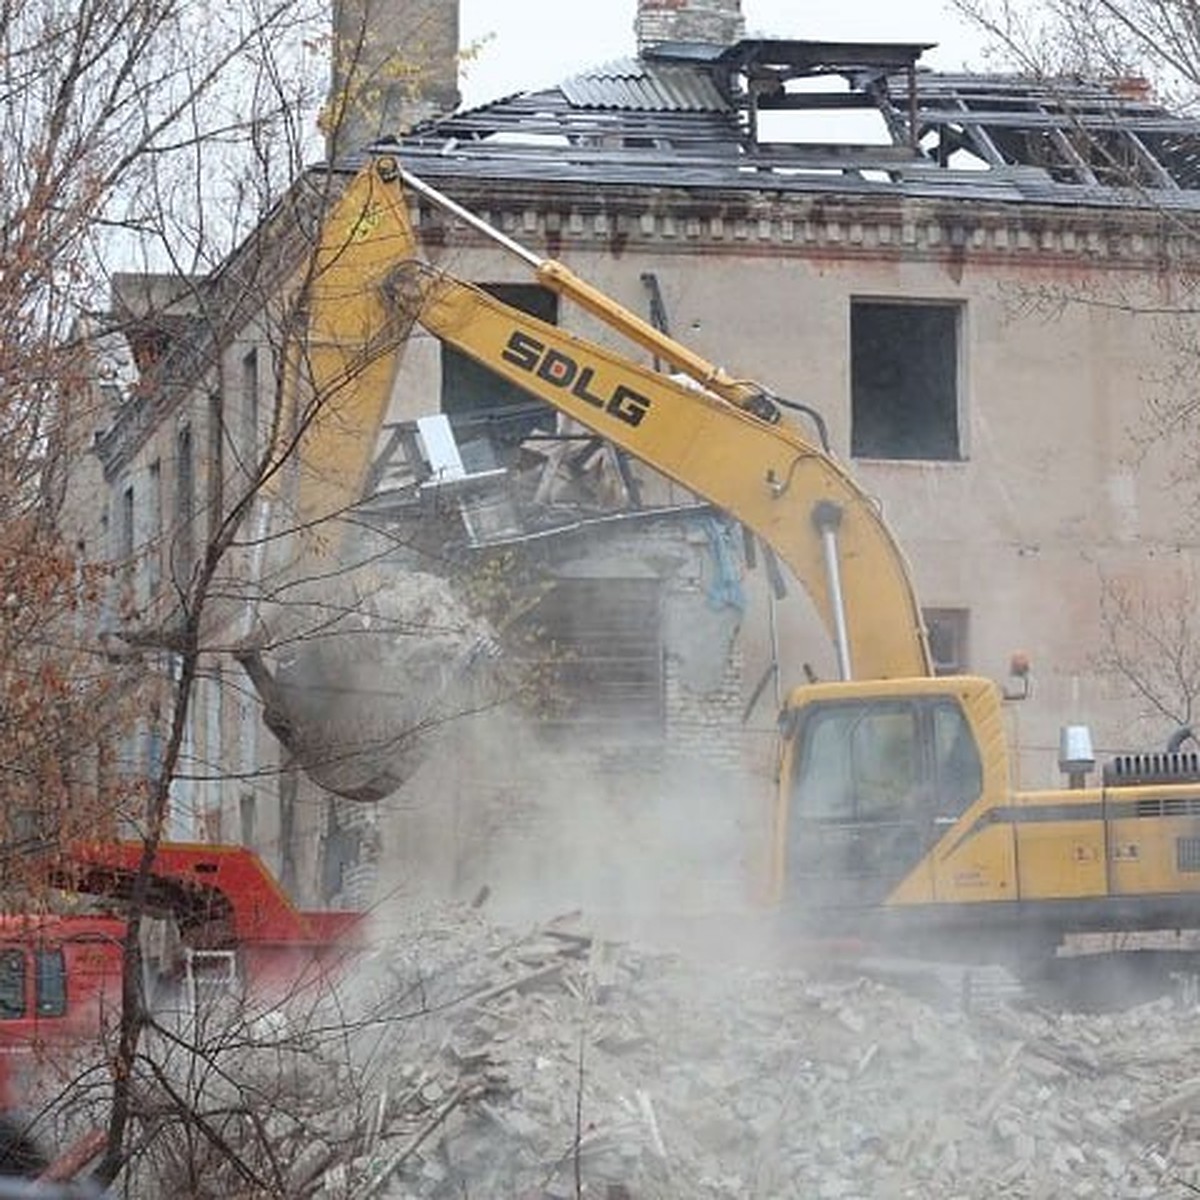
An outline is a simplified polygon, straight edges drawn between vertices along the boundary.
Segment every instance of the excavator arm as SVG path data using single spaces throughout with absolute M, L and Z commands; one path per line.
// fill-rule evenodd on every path
M 325 397 L 321 413 L 301 443 L 300 520 L 306 524 L 349 508 L 361 498 L 369 461 L 408 329 L 413 322 L 738 519 L 776 553 L 804 586 L 841 653 L 843 675 L 861 678 L 923 677 L 932 673 L 921 617 L 905 558 L 875 504 L 826 450 L 781 421 L 767 389 L 730 376 L 576 277 L 560 263 L 539 259 L 400 169 L 394 158 L 375 160 L 351 182 L 325 224 L 315 273 L 306 356 L 312 394 Z M 634 362 L 629 356 L 540 321 L 423 261 L 409 217 L 406 184 L 479 227 L 526 260 L 540 281 L 696 381 L 696 389 Z
M 772 549 L 804 585 L 836 642 L 844 619 L 847 656 L 842 673 L 877 679 L 929 675 L 919 610 L 902 555 L 874 504 L 825 452 L 787 426 L 769 422 L 710 393 L 688 387 L 631 361 L 627 356 L 526 315 L 474 287 L 414 261 L 397 267 L 391 278 L 401 302 L 427 330 L 736 518 Z M 839 605 L 828 571 L 834 562 L 849 605 Z M 829 535 L 836 535 L 836 557 L 831 559 Z
M 890 679 L 931 675 L 921 616 L 905 559 L 876 506 L 825 448 L 782 420 L 777 401 L 758 383 L 735 379 L 581 280 L 560 263 L 539 258 L 403 170 L 391 156 L 376 158 L 352 179 L 326 218 L 308 274 L 306 336 L 294 346 L 287 395 L 294 409 L 280 425 L 295 432 L 289 460 L 298 468 L 291 515 L 298 531 L 319 530 L 320 555 L 336 554 L 342 518 L 363 498 L 371 460 L 409 334 L 415 323 L 737 519 L 772 550 L 807 590 L 837 649 L 842 677 Z M 694 387 L 641 365 L 625 351 L 598 344 L 531 317 L 423 260 L 408 212 L 416 192 L 523 258 L 538 281 L 595 316 L 615 333 L 694 380 Z M 274 684 L 256 647 L 246 646 L 239 655 L 266 704 L 270 725 L 313 776 L 342 795 L 377 799 L 403 782 L 393 768 L 313 770 L 300 726 L 314 720 L 296 710 L 296 694 Z M 328 767 L 331 748 L 320 750 Z

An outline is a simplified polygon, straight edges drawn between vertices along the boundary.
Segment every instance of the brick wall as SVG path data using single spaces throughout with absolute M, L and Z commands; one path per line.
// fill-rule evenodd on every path
M 453 111 L 458 105 L 459 0 L 343 0 L 334 6 L 336 26 L 333 55 L 331 96 L 324 115 L 330 158 L 357 150 L 381 137 L 395 135 L 432 116 Z
M 729 45 L 744 36 L 745 25 L 740 0 L 639 0 L 635 29 L 639 50 L 657 43 L 673 41 Z

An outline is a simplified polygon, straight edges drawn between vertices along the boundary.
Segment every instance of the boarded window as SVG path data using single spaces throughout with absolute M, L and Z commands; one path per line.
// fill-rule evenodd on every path
M 963 457 L 959 425 L 959 354 L 960 306 L 951 304 L 890 302 L 854 300 L 851 307 L 852 456 L 891 459 L 957 460 Z
M 473 437 L 487 438 L 502 460 L 504 447 L 517 445 L 536 427 L 553 430 L 554 416 L 544 403 L 455 348 L 443 343 L 441 353 L 442 378 L 441 409 L 448 416 L 464 448 L 464 458 L 469 457 L 467 447 Z M 558 297 L 550 290 L 536 285 L 516 284 L 480 284 L 481 289 L 504 303 L 550 324 L 558 324 Z M 467 462 L 468 470 L 485 468 L 495 464 Z
M 607 733 L 626 740 L 630 735 L 661 736 L 664 717 L 664 686 L 659 589 L 658 580 L 592 579 L 560 581 L 523 621 L 547 725 L 552 728 L 577 730 L 580 725 L 591 726 L 600 737 Z

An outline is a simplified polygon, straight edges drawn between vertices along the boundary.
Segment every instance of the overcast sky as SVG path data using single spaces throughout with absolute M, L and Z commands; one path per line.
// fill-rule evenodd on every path
M 634 55 L 636 0 L 461 0 L 461 40 L 464 48 L 479 44 L 478 56 L 465 66 L 462 87 L 464 106 L 474 106 L 517 91 L 534 90 L 560 82 L 584 68 Z M 945 72 L 980 64 L 979 35 L 964 24 L 942 0 L 841 0 L 836 4 L 805 2 L 801 0 L 743 0 L 742 9 L 748 34 L 807 39 L 937 43 L 937 48 L 923 57 L 922 63 Z

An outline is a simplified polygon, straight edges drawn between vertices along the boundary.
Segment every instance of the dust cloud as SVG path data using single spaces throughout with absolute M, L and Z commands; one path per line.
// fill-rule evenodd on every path
M 547 737 L 516 712 L 499 707 L 447 725 L 426 762 L 381 814 L 381 885 L 385 893 L 464 903 L 486 895 L 486 913 L 496 921 L 520 925 L 578 911 L 599 934 L 677 948 L 685 941 L 696 950 L 706 949 L 719 923 L 751 918 L 761 897 L 769 785 L 707 763 L 673 761 L 660 745 L 634 732 L 608 750 Z
M 380 1022 L 357 1048 L 356 1079 L 373 1094 L 390 1097 L 385 1143 L 397 1157 L 392 1194 L 433 1200 L 460 1195 L 563 1197 L 812 1197 L 818 1200 L 987 1197 L 1161 1197 L 1200 1185 L 1200 1140 L 1193 1136 L 1200 1065 L 1196 988 L 1177 987 L 1133 1007 L 1100 1013 L 1024 990 L 1002 972 L 915 964 L 907 976 L 800 958 L 770 931 L 758 903 L 765 799 L 747 794 L 751 784 L 703 764 L 671 762 L 649 744 L 613 750 L 553 745 L 513 713 L 495 709 L 447 726 L 434 753 L 381 815 L 383 846 L 375 949 L 355 980 Z M 348 1182 L 380 1157 L 349 1163 Z

